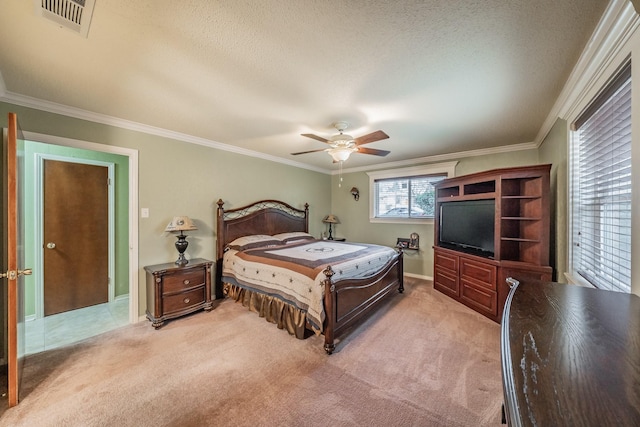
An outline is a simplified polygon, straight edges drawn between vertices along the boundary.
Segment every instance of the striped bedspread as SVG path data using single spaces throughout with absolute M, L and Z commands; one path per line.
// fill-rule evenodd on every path
M 230 249 L 224 254 L 222 275 L 223 281 L 280 298 L 307 313 L 307 320 L 321 332 L 324 319 L 323 295 L 324 291 L 322 281 L 326 278 L 322 272 L 329 264 L 334 272 L 333 281 L 371 277 L 381 270 L 396 254 L 395 250 L 389 247 L 359 243 L 341 242 L 325 240 L 313 240 L 305 242 L 257 248 L 240 251 Z

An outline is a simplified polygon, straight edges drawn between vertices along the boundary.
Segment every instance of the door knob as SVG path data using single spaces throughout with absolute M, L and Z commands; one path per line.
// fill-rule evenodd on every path
M 0 273 L 0 279 L 3 278 L 7 278 L 10 280 L 16 280 L 18 276 L 25 275 L 31 275 L 32 273 L 32 269 L 28 268 L 27 269 L 14 271 L 16 270 L 10 270 L 5 273 Z
M 46 247 L 49 249 L 54 249 L 56 247 L 55 243 L 51 242 L 50 242 L 46 244 Z

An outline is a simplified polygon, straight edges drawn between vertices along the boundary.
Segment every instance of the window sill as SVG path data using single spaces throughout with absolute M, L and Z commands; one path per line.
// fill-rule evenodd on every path
M 434 218 L 383 218 L 375 217 L 369 219 L 370 223 L 378 223 L 399 224 L 434 224 Z
M 591 288 L 596 288 L 592 284 L 578 274 L 574 275 L 569 272 L 565 272 L 564 275 L 566 279 L 568 284 Z

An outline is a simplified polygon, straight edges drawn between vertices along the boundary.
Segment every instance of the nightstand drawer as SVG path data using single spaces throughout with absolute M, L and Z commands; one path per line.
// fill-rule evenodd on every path
M 203 286 L 184 293 L 167 296 L 163 297 L 163 313 L 167 315 L 184 310 L 197 305 L 205 303 L 205 288 Z
M 164 278 L 163 289 L 163 295 L 165 295 L 183 291 L 183 290 L 195 287 L 195 286 L 204 285 L 205 281 L 205 271 L 201 268 L 199 269 L 194 269 L 187 271 L 180 272 L 180 274 L 168 275 Z
M 178 265 L 174 263 L 168 263 L 149 266 L 144 267 L 146 272 L 147 307 L 146 314 L 148 319 L 152 322 L 152 326 L 157 329 L 161 327 L 167 319 L 176 318 L 201 309 L 211 311 L 213 307 L 211 297 L 211 274 L 212 262 L 205 259 L 193 259 L 186 265 Z

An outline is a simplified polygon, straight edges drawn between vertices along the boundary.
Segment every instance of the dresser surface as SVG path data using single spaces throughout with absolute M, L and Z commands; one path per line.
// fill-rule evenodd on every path
M 555 426 L 564 425 L 597 426 L 640 426 L 640 298 L 635 295 L 550 282 L 523 280 L 511 290 L 505 308 L 502 326 L 501 352 L 505 407 L 508 424 L 514 426 Z

